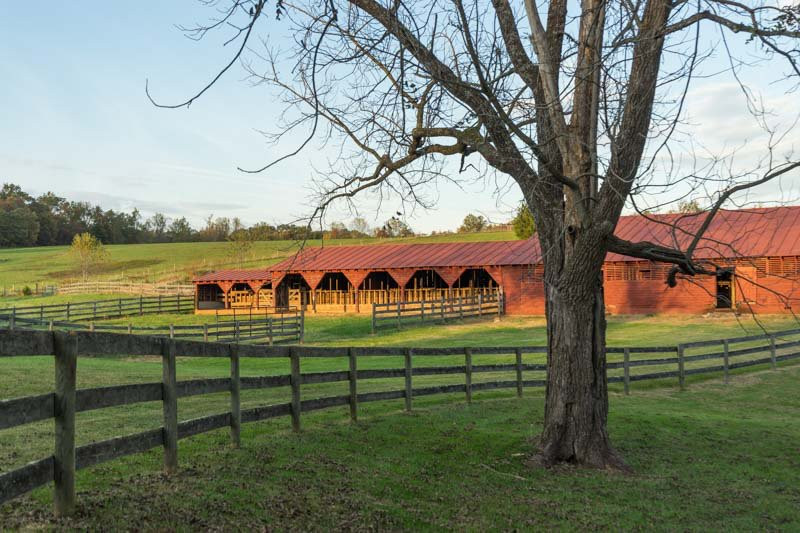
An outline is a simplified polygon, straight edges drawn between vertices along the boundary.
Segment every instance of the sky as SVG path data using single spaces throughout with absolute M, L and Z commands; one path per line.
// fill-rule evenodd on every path
M 238 217 L 246 223 L 290 221 L 309 213 L 309 187 L 313 169 L 325 165 L 324 153 L 315 147 L 266 173 L 252 175 L 238 172 L 236 167 L 257 167 L 283 152 L 266 144 L 258 131 L 275 124 L 281 109 L 268 89 L 252 87 L 242 79 L 245 73 L 236 69 L 188 109 L 170 110 L 154 108 L 143 91 L 148 79 L 154 97 L 170 102 L 184 99 L 207 82 L 230 57 L 230 50 L 219 45 L 222 34 L 199 42 L 188 39 L 174 25 L 207 20 L 209 12 L 194 0 L 128 4 L 87 0 L 80 2 L 48 2 L 46 13 L 27 2 L 1 2 L 0 7 L 0 144 L 0 182 L 14 182 L 33 195 L 50 191 L 73 200 L 86 200 L 107 208 L 130 210 L 136 207 L 147 217 L 158 211 L 172 218 L 183 216 L 198 227 L 208 215 Z M 729 78 L 699 82 L 686 112 L 691 124 L 683 134 L 704 139 L 702 145 L 722 149 L 743 145 L 737 165 L 746 168 L 763 150 L 752 122 L 742 112 L 744 103 L 738 86 Z M 496 223 L 509 219 L 521 196 L 512 186 L 498 199 L 493 183 L 471 183 L 460 187 L 442 182 L 433 193 L 437 200 L 435 209 L 408 212 L 405 220 L 418 232 L 454 229 L 468 212 L 480 213 Z M 778 111 L 798 112 L 798 94 L 786 95 L 783 85 L 765 85 L 764 96 Z M 368 200 L 360 213 L 375 226 L 402 208 L 400 199 L 386 200 L 379 209 Z M 784 183 L 755 193 L 766 201 L 794 196 Z M 800 145 L 796 127 L 784 142 L 785 149 Z M 334 213 L 332 220 L 352 218 L 347 212 Z

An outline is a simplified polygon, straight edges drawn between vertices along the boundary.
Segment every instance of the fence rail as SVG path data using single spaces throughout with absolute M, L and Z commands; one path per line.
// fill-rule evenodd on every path
M 230 427 L 232 444 L 239 446 L 241 423 L 289 415 L 295 432 L 301 428 L 301 413 L 338 406 L 349 406 L 350 417 L 356 421 L 360 403 L 402 399 L 406 410 L 412 410 L 413 398 L 444 393 L 463 393 L 468 403 L 476 391 L 512 388 L 521 397 L 525 387 L 544 387 L 546 365 L 523 362 L 523 354 L 543 354 L 546 347 L 386 348 L 326 348 L 291 346 L 262 346 L 216 343 L 99 332 L 55 332 L 0 329 L 0 357 L 53 354 L 56 373 L 54 392 L 0 401 L 0 430 L 51 418 L 55 419 L 55 454 L 0 475 L 0 504 L 53 480 L 56 515 L 70 515 L 75 509 L 75 471 L 113 459 L 159 447 L 164 448 L 164 471 L 174 473 L 178 466 L 178 440 L 223 427 Z M 626 395 L 632 381 L 677 377 L 682 389 L 687 375 L 724 371 L 726 383 L 730 369 L 767 364 L 775 368 L 779 362 L 800 358 L 800 340 L 788 338 L 800 335 L 800 329 L 771 334 L 682 344 L 674 347 L 636 347 L 608 348 L 610 356 L 623 355 L 623 361 L 608 362 L 609 371 L 622 369 L 622 375 L 609 375 L 608 382 L 623 382 Z M 75 419 L 78 412 L 159 400 L 163 405 L 163 427 L 80 446 L 75 446 Z M 88 355 L 162 355 L 162 382 L 76 389 L 76 359 Z M 222 357 L 230 360 L 230 377 L 177 381 L 176 357 Z M 178 423 L 178 398 L 229 391 L 231 410 Z M 280 375 L 240 377 L 242 358 L 282 358 L 289 361 L 290 374 Z M 263 389 L 289 386 L 292 401 L 241 409 L 240 390 Z M 302 399 L 301 384 L 348 382 L 349 394 Z M 347 359 L 348 371 L 301 372 L 301 359 L 322 357 Z M 359 357 L 402 356 L 403 368 L 359 369 Z M 402 379 L 402 388 L 359 393 L 359 380 L 386 378 Z M 413 386 L 415 377 L 448 374 L 464 375 L 464 383 Z M 413 359 L 420 356 L 463 356 L 463 365 L 414 366 Z M 473 364 L 474 356 L 500 356 L 514 354 L 514 363 Z M 491 381 L 472 381 L 477 374 L 509 371 L 514 378 Z M 723 365 L 686 368 L 687 363 L 719 359 Z M 769 356 L 733 362 L 735 358 L 763 352 Z M 710 347 L 712 352 L 687 355 L 687 351 Z M 636 367 L 648 367 L 647 374 L 632 374 Z M 668 370 L 649 371 L 650 366 L 673 367 Z M 530 372 L 540 372 L 538 379 L 531 379 Z M 732 351 L 731 346 L 738 344 L 745 345 Z M 631 355 L 654 356 L 631 359 Z
M 371 327 L 372 333 L 383 327 L 394 327 L 399 328 L 403 325 L 412 322 L 423 323 L 427 321 L 436 321 L 445 322 L 449 320 L 479 317 L 488 318 L 501 315 L 503 311 L 503 295 L 499 291 L 492 294 L 484 294 L 480 293 L 474 296 L 435 300 L 385 303 L 373 303 Z
M 48 320 L 59 320 L 72 321 L 104 319 L 149 314 L 193 312 L 194 308 L 194 299 L 178 295 L 108 299 L 82 302 L 72 302 L 34 306 L 8 307 L 0 311 L 18 318 L 36 318 L 41 321 Z
M 304 334 L 304 315 L 302 311 L 291 311 L 291 312 L 272 314 L 266 317 L 247 320 L 227 320 L 204 324 L 182 325 L 136 326 L 129 324 L 109 324 L 81 323 L 32 318 L 24 318 L 8 314 L 0 314 L 0 326 L 4 325 L 13 330 L 20 326 L 52 330 L 77 331 L 98 331 L 148 335 L 162 337 L 189 339 L 218 342 L 222 341 L 237 342 L 246 339 L 250 341 L 263 341 L 271 345 L 283 342 L 303 342 Z
M 57 287 L 57 294 L 103 293 L 110 293 L 133 294 L 149 296 L 168 295 L 180 294 L 182 296 L 194 296 L 194 286 L 190 284 L 168 283 L 151 283 L 116 281 L 93 281 L 89 282 L 81 282 L 62 284 Z

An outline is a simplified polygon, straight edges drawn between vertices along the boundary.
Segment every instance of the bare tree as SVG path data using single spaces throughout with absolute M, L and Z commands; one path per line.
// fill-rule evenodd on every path
M 609 441 L 602 266 L 607 251 L 674 264 L 669 280 L 713 271 L 693 257 L 699 242 L 720 207 L 747 189 L 776 179 L 799 166 L 800 162 L 770 156 L 757 175 L 719 176 L 720 158 L 687 171 L 683 165 L 659 165 L 659 157 L 669 149 L 697 69 L 716 47 L 728 51 L 729 71 L 735 77 L 749 65 L 728 46 L 728 39 L 744 34 L 752 41 L 748 53 L 769 61 L 788 78 L 798 80 L 799 32 L 797 7 L 731 0 L 624 0 L 619 2 L 555 0 L 517 4 L 504 0 L 308 0 L 295 3 L 233 0 L 217 5 L 219 15 L 212 23 L 185 29 L 197 39 L 216 28 L 233 27 L 237 52 L 217 76 L 187 101 L 161 107 L 189 106 L 240 60 L 253 82 L 278 87 L 285 100 L 284 124 L 268 138 L 280 142 L 291 131 L 305 131 L 306 140 L 283 157 L 246 172 L 260 172 L 302 151 L 314 138 L 334 145 L 338 156 L 319 178 L 316 219 L 334 202 L 351 202 L 360 192 L 394 193 L 412 202 L 427 206 L 426 185 L 434 180 L 496 174 L 509 176 L 517 183 L 534 217 L 544 265 L 548 342 L 548 370 L 544 426 L 539 445 L 542 464 L 570 462 L 602 468 L 627 468 Z M 650 191 L 678 192 L 700 184 L 710 190 L 710 207 L 686 247 L 620 240 L 613 234 L 625 204 Z M 291 31 L 295 44 L 290 56 L 253 38 L 260 23 L 266 32 Z M 264 15 L 276 8 L 281 23 Z M 754 105 L 749 111 L 764 118 Z

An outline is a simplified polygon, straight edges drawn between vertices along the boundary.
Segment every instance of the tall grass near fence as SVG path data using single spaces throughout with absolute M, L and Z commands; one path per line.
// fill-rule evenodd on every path
M 439 394 L 461 394 L 468 403 L 476 392 L 509 388 L 521 396 L 526 387 L 542 387 L 546 380 L 545 347 L 399 348 L 316 348 L 300 346 L 269 347 L 192 341 L 96 332 L 57 332 L 0 330 L 0 355 L 8 357 L 54 355 L 55 391 L 0 401 L 0 430 L 55 418 L 54 454 L 0 475 L 0 503 L 53 481 L 56 514 L 69 515 L 75 507 L 75 471 L 119 457 L 161 446 L 164 451 L 164 469 L 169 474 L 178 468 L 178 441 L 182 438 L 229 426 L 233 445 L 239 444 L 241 424 L 281 416 L 290 416 L 294 430 L 300 430 L 302 413 L 347 405 L 351 419 L 357 420 L 360 403 L 401 399 L 406 410 L 411 410 L 415 398 Z M 777 366 L 781 362 L 800 358 L 800 329 L 771 334 L 683 344 L 673 347 L 626 347 L 609 349 L 609 383 L 621 382 L 630 393 L 631 383 L 646 380 L 676 380 L 683 388 L 689 375 L 721 372 L 726 376 L 734 369 L 759 365 Z M 128 435 L 76 445 L 76 413 L 133 405 L 145 402 L 161 402 L 162 426 Z M 161 361 L 161 381 L 77 389 L 77 357 L 108 356 L 159 356 Z M 221 359 L 229 363 L 229 375 L 178 381 L 178 357 Z M 222 411 L 179 422 L 178 399 L 227 393 L 226 405 L 213 404 Z M 259 375 L 242 374 L 242 366 L 257 360 L 273 360 L 283 373 Z M 264 397 L 265 403 L 243 407 L 243 390 L 284 391 Z M 387 360 L 389 367 L 374 364 L 376 360 Z M 336 384 L 347 386 L 343 392 Z

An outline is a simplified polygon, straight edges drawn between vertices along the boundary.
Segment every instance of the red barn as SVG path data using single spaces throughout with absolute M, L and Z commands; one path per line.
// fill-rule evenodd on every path
M 197 311 L 225 312 L 232 309 L 270 309 L 301 306 L 308 312 L 370 312 L 372 303 L 430 300 L 502 293 L 507 314 L 544 314 L 544 304 L 541 256 L 537 238 L 524 241 L 470 242 L 313 247 L 267 269 L 218 271 L 195 279 Z M 665 284 L 670 265 L 609 254 L 603 271 L 607 312 L 621 314 L 668 312 L 701 313 L 716 309 L 743 309 L 769 313 L 788 312 L 798 305 L 800 274 L 800 207 L 781 207 L 719 212 L 694 255 L 714 266 L 717 274 L 681 279 L 673 289 Z M 685 248 L 705 215 L 622 216 L 615 233 L 619 238 Z

